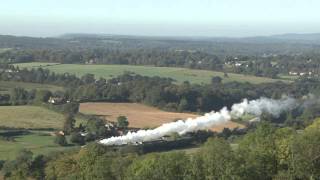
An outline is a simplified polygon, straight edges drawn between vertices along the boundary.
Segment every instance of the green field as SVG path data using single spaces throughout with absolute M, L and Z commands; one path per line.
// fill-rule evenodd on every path
M 45 67 L 57 65 L 61 64 L 59 63 L 45 63 L 39 62 L 36 62 L 32 63 L 21 63 L 21 67 L 19 63 L 19 67 L 23 68 L 27 67 L 25 68 L 34 68 Z
M 39 90 L 45 90 L 58 91 L 62 91 L 65 89 L 62 87 L 51 85 L 44 84 L 32 83 L 19 82 L 7 81 L 0 81 L 0 94 L 7 93 L 9 93 L 11 89 L 18 87 L 25 88 L 23 89 L 30 90 L 34 89 Z
M 0 48 L 0 53 L 7 52 L 5 51 L 10 51 L 12 49 L 10 48 Z
M 108 79 L 122 74 L 127 71 L 146 76 L 150 76 L 169 77 L 174 79 L 180 83 L 186 81 L 193 83 L 210 83 L 212 76 L 220 76 L 224 82 L 236 81 L 243 82 L 259 83 L 274 82 L 279 80 L 267 78 L 262 77 L 250 76 L 239 74 L 228 73 L 229 78 L 225 78 L 223 72 L 210 71 L 204 70 L 193 70 L 184 68 L 162 67 L 144 66 L 122 65 L 91 65 L 69 64 L 43 63 L 35 63 L 28 63 L 14 64 L 22 68 L 33 68 L 40 67 L 46 68 L 54 72 L 59 73 L 66 73 L 66 72 L 80 76 L 89 73 L 93 74 L 97 77 L 102 77 Z
M 62 114 L 49 110 L 43 107 L 33 106 L 0 106 L 0 126 L 2 126 L 14 128 L 26 128 L 30 129 L 41 128 L 46 128 L 61 129 L 63 124 L 64 118 Z M 80 118 L 76 118 L 78 125 L 80 122 L 84 122 L 84 120 Z
M 63 125 L 64 119 L 63 115 L 47 109 L 43 107 L 33 106 L 0 106 L 0 126 L 3 126 L 13 128 L 25 128 L 29 129 L 34 128 L 40 129 L 45 128 L 61 129 Z M 51 131 L 32 131 L 31 134 L 24 135 L 14 136 L 14 141 L 8 141 L 0 138 L 0 160 L 13 159 L 16 155 L 19 150 L 23 148 L 31 150 L 34 154 L 46 154 L 50 152 L 56 151 L 60 151 L 72 148 L 73 147 L 62 147 L 58 145 L 54 144 L 54 136 L 50 136 Z M 83 118 L 76 118 L 76 127 L 80 123 L 85 123 Z
M 57 129 L 62 127 L 64 116 L 61 114 L 54 112 L 42 107 L 32 106 L 0 106 L 0 126 L 19 128 L 53 128 Z
M 281 79 L 293 81 L 298 79 L 300 76 L 296 75 L 292 76 L 294 75 L 280 75 L 280 77 Z
M 22 149 L 27 149 L 32 151 L 35 155 L 40 154 L 48 154 L 51 152 L 57 151 L 61 151 L 73 148 L 77 148 L 76 146 L 72 146 L 64 147 L 54 144 L 54 139 L 55 137 L 48 134 L 42 133 L 36 132 L 38 133 L 32 133 L 27 135 L 15 136 L 13 141 L 0 140 L 0 160 L 10 160 L 14 159 L 18 152 Z

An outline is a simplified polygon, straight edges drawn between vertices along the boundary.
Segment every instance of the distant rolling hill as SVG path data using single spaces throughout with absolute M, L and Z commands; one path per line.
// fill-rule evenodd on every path
M 236 41 L 242 42 L 261 43 L 275 43 L 292 44 L 297 43 L 301 44 L 320 45 L 320 33 L 314 33 L 312 34 L 284 34 L 268 36 L 262 36 L 252 37 L 240 38 Z
M 0 35 L 0 49 L 10 49 L 14 50 L 35 49 L 66 50 L 77 51 L 87 49 L 124 49 L 128 50 L 137 49 L 158 49 L 170 51 L 171 50 L 196 50 L 216 55 L 220 57 L 241 55 L 252 56 L 267 54 L 296 54 L 320 51 L 320 33 L 316 34 L 288 34 L 268 36 L 246 37 L 241 38 L 215 37 L 165 37 L 135 36 L 120 35 L 100 34 L 66 34 L 58 37 L 46 38 L 24 37 L 10 36 Z
M 199 41 L 232 42 L 245 42 L 250 40 L 253 41 L 260 41 L 273 42 L 277 41 L 282 42 L 288 41 L 287 42 L 293 41 L 314 42 L 320 42 L 320 33 L 300 34 L 291 33 L 286 34 L 282 34 L 267 36 L 256 36 L 242 37 L 238 38 L 232 37 L 192 37 L 185 36 L 187 37 L 171 36 L 153 36 L 155 37 L 149 36 L 135 36 L 123 35 L 101 34 L 86 34 L 76 33 L 72 34 L 65 34 L 58 37 L 58 38 L 67 39 L 90 38 L 101 39 L 108 38 L 125 39 L 123 38 L 130 39 L 147 39 L 152 40 L 150 39 L 157 40 L 178 40 L 195 41 Z
M 320 41 L 320 33 L 315 33 L 311 34 L 287 34 L 277 35 L 271 36 L 271 38 L 287 40 L 295 40 L 312 41 Z

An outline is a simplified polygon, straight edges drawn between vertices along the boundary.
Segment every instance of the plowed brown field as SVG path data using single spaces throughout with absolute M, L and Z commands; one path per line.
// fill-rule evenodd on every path
M 186 113 L 182 113 L 168 112 L 160 110 L 156 108 L 140 104 L 134 103 L 81 103 L 80 108 L 80 112 L 86 114 L 99 115 L 104 116 L 107 120 L 112 121 L 116 121 L 116 118 L 121 115 L 128 117 L 130 127 L 145 128 L 153 128 L 165 123 L 171 122 L 180 119 L 194 118 L 200 116 L 196 114 Z M 228 122 L 228 123 L 214 127 L 210 130 L 217 131 L 221 131 L 225 127 L 231 128 L 239 127 L 243 127 L 243 125 L 233 122 Z

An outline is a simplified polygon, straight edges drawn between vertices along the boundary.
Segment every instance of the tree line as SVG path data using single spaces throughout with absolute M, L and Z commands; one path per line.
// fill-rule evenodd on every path
M 249 83 L 240 83 L 236 82 L 222 83 L 220 77 L 213 78 L 212 84 L 203 85 L 191 84 L 187 82 L 180 84 L 175 84 L 172 79 L 156 77 L 146 77 L 128 72 L 118 77 L 108 80 L 101 78 L 97 79 L 91 74 L 87 74 L 79 78 L 73 75 L 67 74 L 57 74 L 41 68 L 28 70 L 29 69 L 20 69 L 13 66 L 7 66 L 12 70 L 9 72 L 3 70 L 0 74 L 0 80 L 7 81 L 15 81 L 39 83 L 50 84 L 66 87 L 65 92 L 47 92 L 43 91 L 36 93 L 36 91 L 27 91 L 21 88 L 16 88 L 12 90 L 10 100 L 14 104 L 24 104 L 33 99 L 39 99 L 45 102 L 51 96 L 59 96 L 69 100 L 78 102 L 87 101 L 103 101 L 126 102 L 139 102 L 173 111 L 181 111 L 206 112 L 210 110 L 218 110 L 224 106 L 230 106 L 235 103 L 246 97 L 250 99 L 262 96 L 271 97 L 280 97 L 291 85 L 282 83 L 254 85 Z
M 320 148 L 319 139 L 320 135 L 319 120 L 317 120 L 300 134 L 293 129 L 289 128 L 277 128 L 268 123 L 262 123 L 254 130 L 245 135 L 235 142 L 231 143 L 228 139 L 218 138 L 210 138 L 204 145 L 194 152 L 188 153 L 184 151 L 142 154 L 136 153 L 125 154 L 113 151 L 107 146 L 99 145 L 95 143 L 86 146 L 78 151 L 64 152 L 53 154 L 46 156 L 41 155 L 35 156 L 29 151 L 21 151 L 15 160 L 3 162 L 1 165 L 4 176 L 8 179 L 25 179 L 29 178 L 38 179 L 113 179 L 147 180 L 152 179 L 167 180 L 204 179 L 244 179 L 248 180 L 263 179 L 316 179 L 320 178 L 320 161 L 319 157 Z
M 0 97 L 0 104 L 10 104 L 14 105 L 36 103 L 46 103 L 50 97 L 59 97 L 63 100 L 77 103 L 81 102 L 92 101 L 127 102 L 133 102 L 142 103 L 170 111 L 177 111 L 181 112 L 185 111 L 202 113 L 220 109 L 225 106 L 230 107 L 235 103 L 240 102 L 243 98 L 252 99 L 260 98 L 261 96 L 271 98 L 281 98 L 284 93 L 293 97 L 300 98 L 310 93 L 316 95 L 320 94 L 320 84 L 318 78 L 305 78 L 296 80 L 294 83 L 285 83 L 281 82 L 271 83 L 256 84 L 234 82 L 222 83 L 220 77 L 212 77 L 212 84 L 192 84 L 185 82 L 181 84 L 176 84 L 171 78 L 149 77 L 143 76 L 128 72 L 117 77 L 107 80 L 102 78 L 96 79 L 93 74 L 87 74 L 79 78 L 73 75 L 65 74 L 57 74 L 41 68 L 28 70 L 29 69 L 20 69 L 10 65 L 3 65 L 3 69 L 10 69 L 10 72 L 4 70 L 0 74 L 0 80 L 7 81 L 17 81 L 49 84 L 62 86 L 66 89 L 63 91 L 52 92 L 48 90 L 43 90 L 39 91 L 33 90 L 28 91 L 22 88 L 13 88 L 9 94 L 2 94 Z M 296 115 L 288 115 L 287 118 L 298 117 L 300 117 Z

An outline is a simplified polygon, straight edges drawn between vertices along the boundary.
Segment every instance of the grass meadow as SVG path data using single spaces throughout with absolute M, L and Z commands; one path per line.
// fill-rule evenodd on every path
M 2 129 L 7 129 L 3 127 L 14 128 L 36 129 L 40 129 L 36 131 L 34 130 L 27 130 L 31 133 L 11 136 L 12 140 L 8 140 L 0 135 L 0 160 L 14 159 L 17 153 L 22 149 L 26 149 L 31 150 L 35 154 L 47 154 L 51 152 L 57 151 L 61 151 L 74 148 L 77 148 L 77 146 L 70 146 L 64 147 L 54 144 L 54 140 L 53 131 L 46 130 L 49 128 L 57 130 L 62 129 L 64 118 L 62 114 L 49 110 L 43 107 L 33 106 L 0 106 L 0 126 L 2 126 Z M 77 116 L 76 121 L 76 127 L 81 123 L 85 123 L 86 119 L 78 118 Z M 0 130 L 2 132 L 13 131 L 11 130 Z
M 13 128 L 27 128 L 31 129 L 40 128 L 50 128 L 57 129 L 61 128 L 63 123 L 64 117 L 63 115 L 52 111 L 42 107 L 34 106 L 0 106 L 0 126 L 3 126 Z
M 30 133 L 31 134 L 14 136 L 14 140 L 13 141 L 9 141 L 2 139 L 0 139 L 0 160 L 10 160 L 14 159 L 19 151 L 23 149 L 27 149 L 31 151 L 36 155 L 41 154 L 49 154 L 50 152 L 61 151 L 74 148 L 79 148 L 76 146 L 69 146 L 63 147 L 54 143 L 54 139 L 55 137 L 46 132 L 32 132 Z

